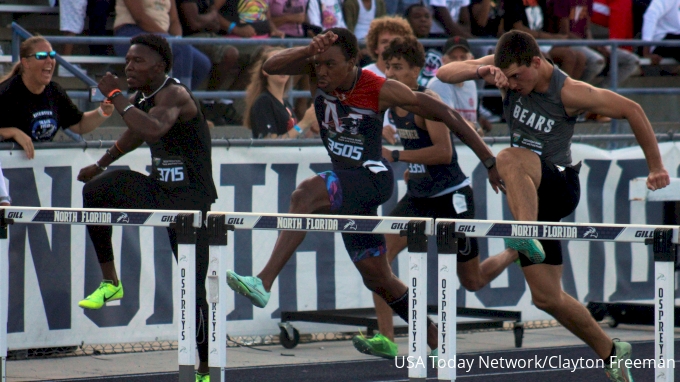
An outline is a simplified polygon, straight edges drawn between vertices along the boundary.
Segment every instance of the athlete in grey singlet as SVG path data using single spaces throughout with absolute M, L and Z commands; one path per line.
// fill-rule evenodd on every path
M 436 76 L 444 82 L 455 83 L 480 77 L 501 89 L 504 100 L 504 112 L 511 130 L 511 147 L 501 150 L 497 156 L 497 169 L 505 182 L 508 204 L 515 219 L 521 221 L 557 221 L 574 211 L 580 196 L 578 165 L 572 166 L 570 148 L 575 115 L 588 111 L 613 118 L 627 118 L 645 155 L 650 172 L 647 181 L 648 189 L 655 190 L 667 186 L 671 181 L 662 163 L 657 141 L 650 123 L 640 105 L 615 93 L 569 78 L 543 57 L 536 41 L 529 33 L 512 31 L 503 35 L 498 42 L 495 55 L 463 62 L 454 62 L 441 68 Z M 604 362 L 606 375 L 611 381 L 631 382 L 631 344 L 611 340 L 580 302 L 564 292 L 561 287 L 562 268 L 561 247 L 559 240 L 539 241 L 535 239 L 506 239 L 506 246 L 517 249 L 521 254 L 522 268 L 536 307 L 547 312 L 591 347 Z
M 536 153 L 541 157 L 559 166 L 570 166 L 572 163 L 570 147 L 576 121 L 576 117 L 567 115 L 561 97 L 561 91 L 567 75 L 555 66 L 553 72 L 547 92 L 543 93 L 533 92 L 525 96 L 516 91 L 508 90 L 503 102 L 504 114 L 510 128 L 512 147 L 519 147 L 528 149 Z

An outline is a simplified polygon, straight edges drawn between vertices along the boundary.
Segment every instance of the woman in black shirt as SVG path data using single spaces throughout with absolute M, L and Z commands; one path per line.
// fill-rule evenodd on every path
M 102 103 L 97 109 L 83 113 L 74 104 L 61 86 L 52 81 L 56 60 L 56 53 L 44 37 L 31 37 L 23 42 L 20 47 L 20 60 L 9 74 L 0 81 L 0 136 L 4 140 L 14 141 L 21 145 L 30 160 L 35 156 L 33 142 L 51 141 L 57 133 L 58 128 L 68 129 L 77 134 L 89 133 L 99 126 L 113 111 L 113 105 Z
M 284 96 L 290 84 L 290 75 L 269 75 L 261 69 L 265 60 L 284 48 L 267 48 L 257 58 L 251 74 L 251 81 L 246 91 L 246 115 L 244 119 L 244 126 L 252 130 L 253 139 L 266 138 L 296 138 L 305 135 L 306 130 L 313 126 L 316 120 L 312 106 L 307 110 L 302 120 L 297 121 L 293 112 L 293 108 Z

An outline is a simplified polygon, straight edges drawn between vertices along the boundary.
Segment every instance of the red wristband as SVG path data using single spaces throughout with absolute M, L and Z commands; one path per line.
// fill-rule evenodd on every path
M 111 98 L 111 96 L 117 92 L 121 92 L 121 90 L 119 89 L 113 89 L 107 96 L 107 98 Z

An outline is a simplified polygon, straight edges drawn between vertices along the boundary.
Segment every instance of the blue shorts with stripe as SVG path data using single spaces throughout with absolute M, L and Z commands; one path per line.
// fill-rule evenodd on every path
M 387 162 L 383 162 L 387 170 L 374 173 L 368 169 L 363 167 L 356 169 L 336 169 L 318 174 L 325 181 L 330 201 L 332 214 L 345 215 L 377 216 L 377 207 L 386 202 L 391 196 L 394 189 L 394 178 L 392 169 Z M 357 262 L 365 258 L 379 256 L 386 252 L 384 234 L 362 234 L 342 233 L 344 244 L 353 262 Z

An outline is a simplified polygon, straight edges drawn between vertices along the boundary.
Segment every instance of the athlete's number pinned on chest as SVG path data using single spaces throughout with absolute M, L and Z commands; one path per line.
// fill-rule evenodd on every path
M 160 176 L 160 180 L 164 182 L 178 182 L 184 180 L 184 169 L 181 167 L 173 167 L 171 168 L 159 168 Z
M 328 139 L 329 145 L 329 150 L 335 155 L 354 160 L 360 160 L 363 152 L 363 147 L 349 143 L 337 142 L 330 138 Z M 343 136 L 338 136 L 341 141 Z
M 158 180 L 165 183 L 166 185 L 174 187 L 179 186 L 184 186 L 188 184 L 188 181 L 186 177 L 186 167 L 181 157 L 169 157 L 159 158 L 155 157 L 153 160 L 153 168 Z

